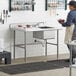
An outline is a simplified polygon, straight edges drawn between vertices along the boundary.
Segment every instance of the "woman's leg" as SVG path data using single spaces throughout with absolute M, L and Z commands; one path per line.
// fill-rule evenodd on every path
M 74 58 L 76 58 L 76 46 L 73 46 L 72 51 L 72 64 L 75 64 Z M 71 45 L 67 45 L 67 46 L 69 50 L 70 52 L 71 50 Z M 69 60 L 68 59 L 68 61 L 69 61 Z
M 75 58 L 76 56 L 76 46 L 73 46 L 72 51 L 72 58 Z M 69 50 L 70 52 L 71 50 L 71 45 L 67 45 L 67 46 Z
M 73 58 L 76 58 L 76 46 L 73 46 L 72 52 Z M 76 40 L 76 32 L 74 32 L 72 38 L 72 40 Z

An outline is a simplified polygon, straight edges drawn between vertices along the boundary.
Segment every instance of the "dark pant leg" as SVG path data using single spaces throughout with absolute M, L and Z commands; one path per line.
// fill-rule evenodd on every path
M 73 46 L 72 51 L 73 58 L 76 58 L 76 46 Z M 76 32 L 74 32 L 72 37 L 72 41 L 75 40 L 76 40 Z M 69 44 L 68 47 L 69 49 L 70 47 L 69 51 L 71 49 Z
M 73 46 L 72 51 L 72 58 L 76 58 L 76 46 Z M 67 46 L 69 50 L 70 52 L 71 50 L 71 45 L 67 45 Z

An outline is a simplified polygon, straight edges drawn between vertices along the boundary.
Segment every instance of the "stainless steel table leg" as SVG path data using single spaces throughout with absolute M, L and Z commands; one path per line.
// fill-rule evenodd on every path
M 47 39 L 45 39 L 45 52 L 46 62 L 47 60 Z
M 25 54 L 24 52 L 25 56 L 24 54 L 25 59 L 24 57 L 25 63 L 27 61 L 26 50 L 26 32 L 24 32 L 24 44 L 25 44 L 24 48 Z
M 59 57 L 59 30 L 57 30 L 57 61 Z
M 70 73 L 69 71 L 70 75 L 68 76 L 72 76 L 72 44 L 71 46 L 70 57 Z
M 10 28 L 10 51 L 12 54 L 12 39 L 11 41 L 12 36 L 11 38 L 12 34 L 11 36 L 12 32 Z
M 15 30 L 14 32 L 14 37 L 13 42 L 14 40 L 13 51 L 13 57 L 15 60 Z

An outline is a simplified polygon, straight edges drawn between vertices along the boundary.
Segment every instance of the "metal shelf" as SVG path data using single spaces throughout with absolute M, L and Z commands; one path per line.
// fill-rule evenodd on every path
M 10 13 L 12 11 L 20 11 L 25 10 L 23 11 L 27 10 L 31 10 L 34 11 L 34 4 L 35 6 L 34 0 L 29 0 L 29 2 L 28 2 L 25 0 L 9 0 L 9 9 Z
M 67 5 L 67 0 L 52 0 L 48 1 L 50 0 L 45 0 L 45 8 L 46 12 L 49 8 L 49 7 L 51 8 L 55 7 L 55 9 L 62 9 L 67 10 L 67 6 L 66 3 Z

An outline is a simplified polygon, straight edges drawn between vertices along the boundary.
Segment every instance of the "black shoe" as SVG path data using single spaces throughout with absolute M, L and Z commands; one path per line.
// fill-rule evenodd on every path
M 70 60 L 68 59 L 66 59 L 65 62 L 70 62 Z M 76 64 L 75 63 L 72 58 L 72 64 Z
M 72 60 L 72 64 L 75 64 L 74 60 L 73 62 Z

